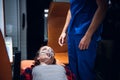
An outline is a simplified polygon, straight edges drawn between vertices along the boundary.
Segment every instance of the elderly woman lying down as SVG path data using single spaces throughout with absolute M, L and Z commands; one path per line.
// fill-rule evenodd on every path
M 26 68 L 22 74 L 21 75 L 21 80 L 57 80 L 55 79 L 60 80 L 75 80 L 74 74 L 72 74 L 72 73 L 67 66 L 63 65 L 64 64 L 59 64 L 54 57 L 55 53 L 54 55 L 54 51 L 51 47 L 47 46 L 44 46 L 39 49 L 35 58 L 35 62 L 33 66 L 32 64 L 30 68 Z

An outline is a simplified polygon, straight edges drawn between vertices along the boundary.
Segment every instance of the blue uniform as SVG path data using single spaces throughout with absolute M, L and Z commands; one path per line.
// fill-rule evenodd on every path
M 77 80 L 95 80 L 95 74 L 93 70 L 94 68 L 94 64 L 96 56 L 97 41 L 100 40 L 100 35 L 102 31 L 102 25 L 100 25 L 100 26 L 96 31 L 92 37 L 89 47 L 87 50 L 81 50 L 78 48 L 79 44 L 80 41 L 82 37 L 83 37 L 91 22 L 95 12 L 97 8 L 96 0 L 70 0 L 70 5 L 71 5 L 70 9 L 71 13 L 71 18 L 70 23 L 68 29 L 68 46 L 69 62 L 69 66 L 72 71 L 76 76 Z

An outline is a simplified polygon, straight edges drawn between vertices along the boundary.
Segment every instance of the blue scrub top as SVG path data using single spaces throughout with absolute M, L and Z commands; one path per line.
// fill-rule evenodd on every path
M 68 35 L 84 35 L 89 26 L 91 22 L 95 12 L 97 8 L 96 0 L 70 0 L 70 6 L 71 4 L 70 8 L 71 14 L 71 19 L 68 29 Z M 95 31 L 94 38 L 97 40 L 101 39 L 100 38 L 100 34 L 102 31 L 102 27 L 100 24 L 100 26 L 96 32 Z

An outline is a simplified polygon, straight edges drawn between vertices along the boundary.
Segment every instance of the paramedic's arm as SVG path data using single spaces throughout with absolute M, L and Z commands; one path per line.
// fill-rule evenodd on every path
M 58 42 L 60 46 L 64 46 L 62 45 L 65 44 L 66 34 L 67 36 L 66 32 L 70 21 L 71 15 L 70 10 L 68 10 L 66 21 L 61 34 L 59 38 Z
M 107 9 L 107 1 L 105 0 L 96 0 L 96 4 L 97 2 L 98 7 L 94 15 L 91 23 L 87 31 L 82 39 L 79 44 L 79 48 L 82 50 L 88 49 L 89 44 L 91 40 L 91 38 L 94 33 L 97 29 L 103 20 L 105 16 Z

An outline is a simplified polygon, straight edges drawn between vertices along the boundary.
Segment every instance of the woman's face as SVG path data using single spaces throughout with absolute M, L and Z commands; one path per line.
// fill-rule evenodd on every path
M 37 59 L 41 62 L 40 63 L 52 64 L 54 60 L 54 53 L 53 49 L 47 46 L 42 46 L 44 47 L 40 48 L 39 55 Z

